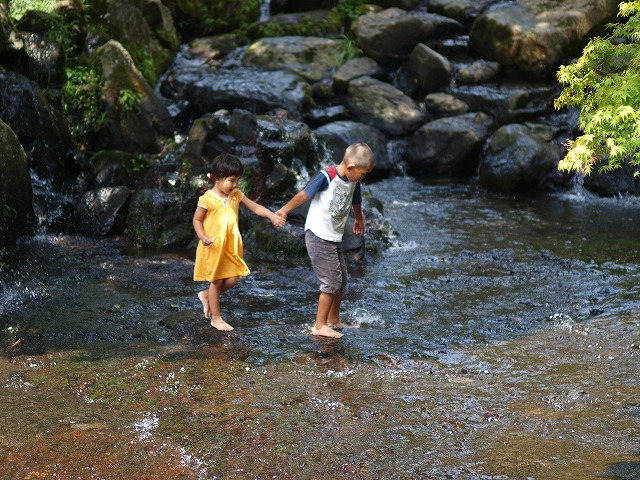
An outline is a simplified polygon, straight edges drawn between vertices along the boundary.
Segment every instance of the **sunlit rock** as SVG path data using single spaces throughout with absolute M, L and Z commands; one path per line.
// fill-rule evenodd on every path
M 8 125 L 0 120 L 0 247 L 4 246 L 13 245 L 21 234 L 25 233 L 29 217 L 32 213 L 32 189 L 27 156 L 16 135 Z
M 475 173 L 478 155 L 484 143 L 495 128 L 495 120 L 489 115 L 482 113 L 468 113 L 462 115 L 446 117 L 429 122 L 423 126 L 408 139 L 407 161 L 409 172 L 416 175 L 431 176 L 465 176 Z

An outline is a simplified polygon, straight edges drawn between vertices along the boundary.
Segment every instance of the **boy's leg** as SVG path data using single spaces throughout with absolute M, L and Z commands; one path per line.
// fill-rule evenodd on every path
M 207 295 L 211 316 L 211 325 L 218 330 L 225 331 L 233 330 L 233 327 L 223 320 L 220 309 L 220 294 L 236 285 L 238 281 L 238 277 L 232 277 L 230 278 L 217 280 L 211 283 Z
M 339 338 L 343 336 L 343 334 L 335 331 L 328 325 L 327 319 L 336 299 L 336 294 L 332 294 L 321 292 L 318 301 L 318 306 L 315 324 L 312 330 L 313 335 L 325 336 L 335 338 Z

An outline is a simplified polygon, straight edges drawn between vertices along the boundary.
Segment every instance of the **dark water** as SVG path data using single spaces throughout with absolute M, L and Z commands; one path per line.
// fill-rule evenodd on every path
M 384 213 L 399 235 L 393 247 L 351 271 L 351 285 L 343 304 L 343 319 L 361 328 L 347 330 L 342 340 L 318 339 L 309 334 L 318 295 L 310 267 L 268 263 L 246 255 L 253 273 L 222 298 L 223 315 L 236 329 L 231 335 L 213 332 L 201 315 L 192 278 L 193 251 L 155 254 L 128 249 L 121 239 L 94 240 L 70 236 L 40 236 L 3 254 L 1 320 L 4 358 L 1 362 L 0 478 L 398 478 L 541 479 L 640 478 L 640 399 L 638 386 L 639 324 L 640 202 L 631 198 L 597 199 L 578 190 L 570 194 L 523 197 L 500 196 L 465 185 L 428 185 L 399 177 L 371 185 L 367 189 L 384 203 Z

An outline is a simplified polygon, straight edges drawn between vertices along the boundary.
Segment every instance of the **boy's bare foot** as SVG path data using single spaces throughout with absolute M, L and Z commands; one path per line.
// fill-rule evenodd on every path
M 328 325 L 332 328 L 360 328 L 360 325 L 349 325 L 340 321 L 336 323 L 328 323 Z
M 234 330 L 233 327 L 223 320 L 221 316 L 212 316 L 210 323 L 212 327 L 220 331 L 229 331 Z
M 208 319 L 210 316 L 209 305 L 208 300 L 207 291 L 200 291 L 197 295 L 203 306 L 203 312 L 204 316 Z
M 314 326 L 312 329 L 312 333 L 313 335 L 329 337 L 334 338 L 339 338 L 343 337 L 343 334 L 336 331 L 327 325 L 319 327 Z

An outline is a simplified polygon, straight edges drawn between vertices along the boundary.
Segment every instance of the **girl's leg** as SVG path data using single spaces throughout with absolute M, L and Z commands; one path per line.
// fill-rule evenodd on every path
M 207 294 L 208 304 L 210 309 L 211 317 L 210 323 L 215 329 L 223 331 L 228 331 L 233 330 L 233 327 L 223 320 L 220 309 L 220 295 L 234 286 L 238 283 L 238 276 L 229 278 L 217 280 L 211 283 Z
M 198 292 L 197 297 L 198 295 L 198 299 L 201 301 L 203 308 L 203 312 L 206 319 L 209 319 L 211 313 L 210 311 L 208 299 L 208 290 L 205 290 Z

